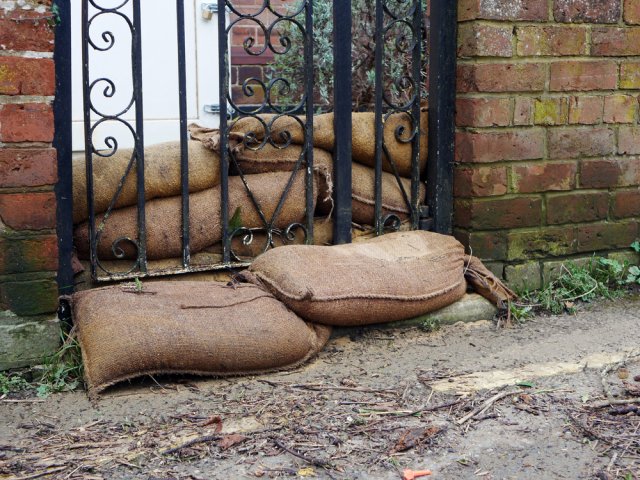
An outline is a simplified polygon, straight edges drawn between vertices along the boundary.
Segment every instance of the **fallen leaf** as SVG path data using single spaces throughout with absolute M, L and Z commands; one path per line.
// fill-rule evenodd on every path
M 227 435 L 222 438 L 218 443 L 218 445 L 222 450 L 226 450 L 247 440 L 248 437 L 242 435 L 236 434 L 230 434 L 232 435 Z
M 411 429 L 404 432 L 400 437 L 393 448 L 391 449 L 391 453 L 403 452 L 413 448 L 419 445 L 426 440 L 432 438 L 442 432 L 442 428 L 435 426 L 430 426 L 432 427 Z
M 222 429 L 222 425 L 223 426 L 221 417 L 216 415 L 216 416 L 209 417 L 203 424 L 202 427 L 206 426 L 215 425 L 214 430 L 215 433 L 220 433 Z
M 296 475 L 303 477 L 311 477 L 316 476 L 316 474 L 315 469 L 311 467 L 306 467 L 308 468 L 303 468 L 298 471 Z
M 623 383 L 624 388 L 629 395 L 634 396 L 640 396 L 640 386 L 639 386 L 625 381 L 621 382 Z

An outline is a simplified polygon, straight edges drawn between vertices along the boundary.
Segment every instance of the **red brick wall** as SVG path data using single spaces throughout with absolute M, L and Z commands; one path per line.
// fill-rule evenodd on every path
M 627 248 L 638 236 L 640 213 L 640 134 L 638 97 L 640 93 L 640 0 L 459 0 L 459 47 L 455 195 L 455 232 L 478 256 L 493 261 L 492 267 L 517 283 L 525 276 L 534 287 L 553 265 L 549 260 Z
M 19 316 L 30 316 L 54 313 L 57 307 L 57 287 L 55 278 L 58 262 L 56 227 L 56 200 L 53 188 L 57 180 L 56 151 L 52 147 L 54 132 L 52 102 L 55 91 L 55 78 L 53 58 L 54 34 L 52 23 L 51 1 L 42 0 L 23 2 L 3 1 L 0 10 L 0 311 L 8 310 Z

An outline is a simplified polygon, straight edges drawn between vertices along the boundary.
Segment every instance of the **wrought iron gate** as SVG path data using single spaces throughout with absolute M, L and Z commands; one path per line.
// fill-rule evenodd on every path
M 176 0 L 180 126 L 180 200 L 182 257 L 180 264 L 168 269 L 153 269 L 148 263 L 145 185 L 145 160 L 142 73 L 141 2 L 150 0 L 82 0 L 83 95 L 84 99 L 89 250 L 92 279 L 99 281 L 244 266 L 248 263 L 234 252 L 232 240 L 237 237 L 250 244 L 259 233 L 265 237 L 265 249 L 273 246 L 275 236 L 285 243 L 301 236 L 306 244 L 314 241 L 314 114 L 314 0 L 275 2 L 265 0 L 252 12 L 242 11 L 233 0 L 218 0 L 220 91 L 220 216 L 222 247 L 220 261 L 205 265 L 192 263 L 190 212 L 188 132 L 187 126 L 184 0 Z M 387 159 L 406 204 L 411 228 L 451 232 L 451 221 L 456 39 L 456 1 L 436 0 L 429 2 L 429 29 L 425 28 L 424 0 L 375 0 L 375 93 L 375 137 L 374 228 L 377 235 L 400 227 L 400 217 L 384 213 L 382 198 L 383 160 Z M 352 214 L 352 117 L 351 0 L 333 5 L 334 52 L 334 81 L 333 112 L 335 139 L 333 154 L 333 243 L 351 242 Z M 71 163 L 69 120 L 70 85 L 69 44 L 70 1 L 56 0 L 60 17 L 56 39 L 56 64 L 58 83 L 56 102 L 56 141 L 59 154 L 60 181 L 58 185 L 60 252 L 61 258 L 59 280 L 63 293 L 68 293 L 74 284 L 71 263 L 73 221 L 71 215 Z M 300 153 L 282 192 L 273 192 L 277 200 L 271 216 L 266 214 L 237 158 L 238 145 L 255 153 L 267 148 L 277 151 L 292 147 L 291 131 L 275 132 L 275 123 L 288 120 L 301 132 Z M 263 99 L 250 105 L 238 102 L 231 93 L 229 43 L 231 30 L 248 22 L 255 26 L 259 38 L 248 34 L 242 46 L 248 55 L 284 55 L 298 48 L 302 54 L 300 85 L 294 85 L 292 79 L 275 72 L 268 78 L 243 78 L 242 94 L 250 99 L 262 91 Z M 97 93 L 108 99 L 120 87 L 107 77 L 91 77 L 91 53 L 109 51 L 117 40 L 109 29 L 91 31 L 95 21 L 111 15 L 125 21 L 131 33 L 131 100 L 120 110 L 108 114 L 95 106 L 93 98 Z M 97 148 L 96 131 L 104 122 L 121 122 L 135 141 L 129 163 L 106 212 L 95 212 L 93 163 L 95 158 L 109 158 L 119 150 L 117 138 L 102 138 L 107 150 Z M 118 238 L 111 246 L 115 258 L 126 257 L 124 243 L 135 251 L 129 268 L 114 273 L 103 262 L 96 249 L 129 175 L 135 175 L 137 188 L 137 235 Z M 411 145 L 411 188 L 406 190 L 385 141 L 384 130 L 387 120 L 395 115 L 406 117 L 409 127 L 399 127 L 394 133 L 397 141 Z M 230 209 L 229 182 L 239 178 L 260 220 L 258 225 L 239 225 Z M 304 178 L 304 220 L 282 225 L 278 220 L 295 181 Z M 384 61 L 389 53 L 406 59 L 404 73 L 395 78 L 391 88 L 404 95 L 391 96 Z M 429 141 L 426 175 L 420 174 L 420 136 L 427 128 Z M 245 131 L 241 140 L 233 135 L 238 124 L 252 120 L 261 132 Z M 429 96 L 429 125 L 421 125 L 421 100 Z M 296 91 L 300 97 L 288 104 L 278 103 L 279 94 Z M 422 92 L 423 74 L 428 71 L 429 92 Z M 129 122 L 122 117 L 128 112 L 135 112 L 135 122 Z M 426 200 L 420 197 L 420 185 L 426 181 Z M 294 31 L 299 46 L 284 32 Z

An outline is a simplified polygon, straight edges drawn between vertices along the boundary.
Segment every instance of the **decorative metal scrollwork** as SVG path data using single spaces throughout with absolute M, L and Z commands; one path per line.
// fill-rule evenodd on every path
M 109 59 L 120 64 L 129 60 L 134 85 L 140 74 L 139 2 L 128 0 L 109 6 L 98 0 L 84 0 L 82 4 L 82 32 L 85 144 L 87 184 L 87 201 L 89 208 L 89 233 L 91 268 L 93 278 L 98 278 L 98 271 L 111 276 L 115 274 L 102 264 L 98 252 L 103 232 L 121 194 L 125 183 L 135 167 L 136 171 L 143 171 L 143 158 L 140 124 L 133 125 L 124 117 L 135 108 L 137 117 L 141 114 L 141 92 L 133 86 L 130 96 L 126 94 L 124 98 L 118 94 L 121 87 L 127 92 L 127 86 L 119 85 L 111 78 L 103 77 L 91 79 L 90 66 L 99 60 L 94 56 L 109 54 L 119 42 L 130 42 L 133 55 L 129 58 Z M 132 139 L 135 147 L 122 177 L 106 211 L 97 216 L 93 206 L 94 187 L 93 168 L 94 156 L 106 159 L 114 156 L 119 150 L 122 140 L 109 133 L 101 137 L 100 132 L 104 126 L 120 125 L 122 131 Z M 109 248 L 116 259 L 133 259 L 133 264 L 116 274 L 123 275 L 145 269 L 146 263 L 144 256 L 144 228 L 135 239 L 124 237 L 116 239 Z M 110 26 L 114 20 L 123 22 L 130 33 L 129 38 L 117 38 Z
M 223 34 L 228 38 L 234 28 L 254 26 L 256 33 L 247 35 L 242 42 L 242 48 L 247 55 L 258 56 L 269 53 L 275 56 L 293 54 L 296 46 L 291 32 L 296 31 L 295 37 L 302 39 L 304 55 L 300 68 L 303 72 L 303 85 L 293 85 L 293 79 L 275 75 L 263 80 L 255 77 L 243 79 L 240 90 L 243 97 L 234 99 L 229 87 L 229 82 L 224 82 L 221 93 L 221 111 L 234 110 L 234 117 L 222 118 L 221 127 L 223 165 L 227 164 L 242 180 L 247 194 L 263 225 L 256 228 L 239 227 L 232 231 L 227 227 L 223 238 L 225 262 L 238 261 L 244 258 L 233 250 L 233 237 L 242 237 L 242 246 L 248 246 L 255 242 L 259 232 L 265 240 L 261 250 L 265 251 L 276 246 L 274 238 L 278 237 L 283 244 L 290 243 L 296 240 L 295 231 L 303 231 L 305 242 L 311 242 L 313 237 L 313 203 L 307 201 L 306 225 L 296 223 L 281 229 L 278 219 L 285 202 L 290 194 L 293 182 L 298 174 L 305 174 L 305 194 L 308 200 L 313 197 L 313 172 L 312 119 L 310 114 L 303 121 L 299 115 L 313 112 L 312 17 L 313 13 L 312 0 L 300 1 L 295 8 L 266 0 L 248 12 L 231 0 L 225 0 L 225 4 L 232 17 Z M 236 149 L 229 148 L 228 138 L 237 123 L 250 118 L 255 127 L 252 131 L 244 132 L 242 142 L 243 147 L 254 152 L 259 152 L 268 146 L 282 151 L 293 144 L 293 132 L 274 128 L 279 122 L 290 121 L 302 134 L 303 147 L 284 190 L 273 194 L 279 196 L 277 206 L 271 218 L 267 218 L 260 203 L 251 190 L 245 174 L 238 160 Z M 228 55 L 221 59 L 221 71 L 227 71 Z M 283 103 L 282 98 L 290 98 L 297 93 L 300 97 L 289 103 Z M 263 115 L 271 113 L 275 115 L 267 121 Z M 228 223 L 228 213 L 223 216 L 223 222 Z
M 422 0 L 376 0 L 376 7 L 376 133 L 376 230 L 378 234 L 400 229 L 402 222 L 396 215 L 385 215 L 381 206 L 382 191 L 382 163 L 384 157 L 390 166 L 411 217 L 412 228 L 419 228 L 421 205 L 424 200 L 419 198 L 420 166 L 420 133 L 427 125 L 421 125 L 422 78 L 425 41 L 424 43 Z M 397 164 L 386 142 L 384 132 L 388 125 L 391 117 L 403 119 L 394 131 L 394 140 L 401 144 L 412 144 L 411 170 L 411 191 L 407 192 L 398 172 Z M 385 60 L 391 55 L 406 59 L 403 65 L 403 72 L 386 72 L 384 67 L 391 63 Z M 394 73 L 396 78 L 387 79 Z

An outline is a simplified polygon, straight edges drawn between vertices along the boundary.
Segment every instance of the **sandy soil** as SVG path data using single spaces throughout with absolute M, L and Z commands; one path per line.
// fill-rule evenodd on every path
M 599 400 L 620 401 L 640 397 L 639 360 L 640 298 L 595 305 L 573 316 L 540 317 L 510 329 L 498 329 L 490 322 L 452 325 L 432 334 L 416 330 L 370 330 L 333 339 L 317 359 L 300 370 L 259 377 L 213 380 L 190 378 L 154 378 L 111 389 L 92 405 L 84 392 L 57 394 L 43 401 L 35 398 L 0 400 L 0 478 L 232 479 L 271 478 L 401 479 L 403 469 L 431 469 L 434 479 L 478 478 L 483 479 L 640 479 L 640 404 L 626 403 L 596 409 Z

